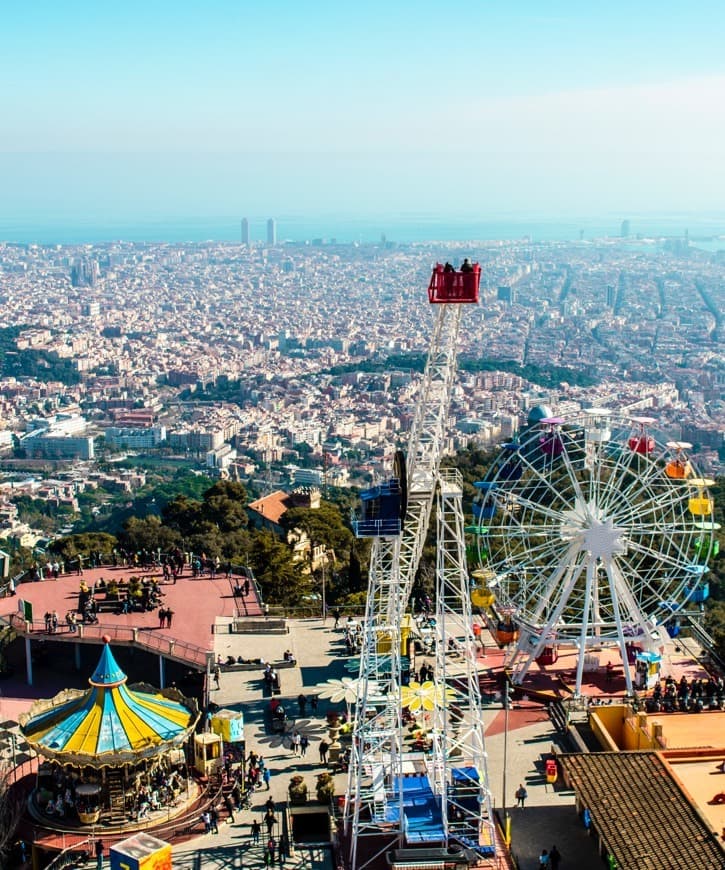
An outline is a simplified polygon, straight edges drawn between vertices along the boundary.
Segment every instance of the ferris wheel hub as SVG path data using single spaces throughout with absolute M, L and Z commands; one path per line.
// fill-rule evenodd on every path
M 627 551 L 626 543 L 623 537 L 625 532 L 623 528 L 615 526 L 612 520 L 607 518 L 602 521 L 593 519 L 589 528 L 583 531 L 582 549 L 587 550 L 592 557 L 606 561 L 610 561 L 613 556 L 623 554 Z
M 585 502 L 579 499 L 572 510 L 563 511 L 561 534 L 563 540 L 576 544 L 579 552 L 588 554 L 593 558 L 609 561 L 612 557 L 626 553 L 625 529 L 614 524 L 594 502 Z

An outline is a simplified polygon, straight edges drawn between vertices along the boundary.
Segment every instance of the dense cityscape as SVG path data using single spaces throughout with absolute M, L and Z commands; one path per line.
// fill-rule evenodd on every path
M 71 498 L 99 456 L 104 460 L 129 454 L 175 456 L 216 475 L 280 484 L 349 486 L 383 473 L 409 424 L 434 319 L 425 291 L 433 262 L 471 257 L 482 265 L 481 304 L 466 308 L 460 340 L 460 371 L 452 402 L 447 453 L 473 444 L 491 448 L 514 436 L 531 406 L 544 403 L 563 416 L 591 406 L 651 416 L 663 438 L 693 442 L 699 465 L 711 474 L 718 471 L 725 421 L 723 344 L 724 258 L 680 239 L 621 239 L 532 244 L 529 240 L 478 244 L 340 245 L 320 239 L 307 244 L 109 244 L 77 247 L 0 244 L 5 353 L 0 388 L 6 535 L 32 546 L 34 530 L 18 526 L 7 496 L 23 491 L 43 499 Z

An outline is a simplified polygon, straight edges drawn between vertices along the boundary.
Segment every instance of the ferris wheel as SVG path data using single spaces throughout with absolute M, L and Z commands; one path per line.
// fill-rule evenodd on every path
M 475 484 L 480 492 L 473 506 L 480 569 L 474 571 L 479 599 L 494 594 L 501 619 L 499 640 L 512 642 L 508 661 L 515 683 L 521 683 L 533 663 L 553 664 L 562 645 L 577 648 L 576 694 L 580 694 L 586 654 L 594 647 L 617 646 L 624 662 L 632 661 L 633 651 L 654 653 L 664 645 L 667 624 L 672 625 L 682 613 L 697 611 L 708 595 L 707 562 L 714 544 L 713 502 L 707 488 L 713 483 L 699 475 L 688 455 L 689 443 L 671 441 L 661 445 L 652 433 L 652 418 L 624 418 L 604 409 L 590 409 L 569 420 L 553 416 L 547 407 L 534 408 L 518 440 L 503 447 L 485 481 Z M 629 667 L 624 667 L 627 690 L 632 691 Z

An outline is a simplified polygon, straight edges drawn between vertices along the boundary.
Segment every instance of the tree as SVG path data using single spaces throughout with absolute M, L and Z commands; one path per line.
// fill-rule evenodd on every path
M 37 560 L 33 551 L 29 548 L 20 546 L 11 551 L 10 574 L 14 576 L 30 569 Z
M 180 545 L 181 539 L 176 531 L 162 524 L 160 518 L 154 515 L 150 515 L 141 519 L 132 517 L 126 521 L 121 537 L 121 543 L 126 550 L 133 552 L 144 550 L 151 552 L 159 551 L 167 553 Z
M 52 542 L 49 547 L 50 551 L 67 562 L 80 553 L 86 555 L 92 552 L 98 552 L 105 556 L 110 556 L 118 545 L 118 541 L 116 537 L 107 533 L 99 532 L 85 532 L 87 533 L 74 534 L 64 537 Z
M 234 531 L 247 527 L 248 519 L 246 510 L 247 496 L 246 489 L 241 483 L 227 480 L 220 480 L 204 493 L 202 509 L 203 516 L 211 522 L 216 524 L 222 532 Z
M 221 558 L 224 546 L 224 537 L 216 524 L 205 520 L 201 520 L 194 529 L 194 532 L 185 539 L 186 545 L 191 552 L 202 555 L 206 558 L 216 559 L 217 557 Z
M 202 517 L 202 506 L 201 502 L 191 499 L 185 495 L 179 495 L 167 504 L 162 510 L 162 516 L 166 525 L 178 533 L 181 537 L 185 539 L 193 534 L 201 521 Z
M 322 501 L 319 508 L 292 508 L 284 513 L 280 522 L 288 533 L 298 528 L 306 534 L 310 542 L 310 561 L 316 548 L 321 546 L 328 550 L 334 550 L 338 559 L 347 561 L 353 541 L 352 532 L 344 525 L 340 512 L 335 505 L 328 502 Z
M 301 564 L 292 561 L 292 554 L 288 546 L 276 538 L 274 534 L 266 530 L 258 533 L 254 539 L 250 556 L 250 561 L 256 577 L 265 598 L 271 602 L 291 606 L 299 605 L 309 590 L 309 578 L 303 573 Z

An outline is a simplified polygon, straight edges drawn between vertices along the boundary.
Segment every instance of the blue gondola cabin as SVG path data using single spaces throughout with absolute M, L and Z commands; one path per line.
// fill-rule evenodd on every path
M 399 478 L 393 478 L 361 492 L 362 510 L 360 519 L 353 519 L 352 525 L 356 537 L 387 537 L 400 535 L 402 527 L 401 515 L 402 511 L 402 493 Z

